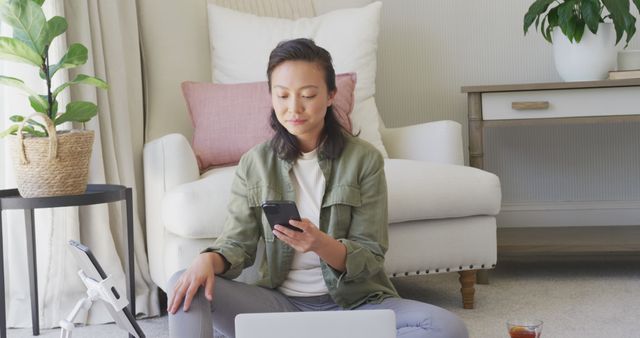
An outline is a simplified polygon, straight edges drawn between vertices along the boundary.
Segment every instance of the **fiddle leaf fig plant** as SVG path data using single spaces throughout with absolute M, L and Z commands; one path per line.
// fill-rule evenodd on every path
M 84 123 L 96 116 L 98 108 L 95 103 L 84 101 L 75 101 L 67 104 L 64 111 L 60 113 L 57 100 L 60 93 L 69 86 L 80 84 L 90 85 L 103 89 L 108 89 L 107 83 L 99 78 L 82 74 L 77 75 L 73 80 L 64 83 L 56 88 L 52 88 L 52 79 L 57 72 L 62 69 L 78 67 L 86 63 L 88 56 L 87 48 L 81 44 L 77 43 L 71 44 L 65 54 L 56 62 L 50 59 L 49 50 L 51 44 L 55 38 L 66 32 L 67 28 L 67 22 L 65 18 L 56 15 L 47 21 L 42 6 L 45 0 L 0 0 L 0 21 L 10 26 L 14 32 L 12 37 L 0 36 L 0 59 L 31 65 L 39 69 L 39 75 L 46 85 L 46 93 L 39 93 L 26 85 L 23 80 L 11 76 L 0 75 L 0 84 L 15 87 L 27 94 L 30 105 L 34 111 L 45 115 L 52 120 L 55 126 L 65 122 L 75 122 Z M 35 136 L 49 136 L 45 126 L 29 118 L 22 130 L 23 133 Z M 25 117 L 21 115 L 12 115 L 9 120 L 16 123 L 0 133 L 0 137 L 18 133 L 19 124 L 24 122 Z
M 540 32 L 547 41 L 552 43 L 552 31 L 555 27 L 559 27 L 564 35 L 572 42 L 580 43 L 586 28 L 596 35 L 600 23 L 604 23 L 606 18 L 613 23 L 616 34 L 616 45 L 620 42 L 624 34 L 626 34 L 626 47 L 636 31 L 636 19 L 631 13 L 631 1 L 640 11 L 640 0 L 536 0 L 529 8 L 524 17 L 524 31 L 525 35 L 533 23 L 536 29 L 540 28 Z

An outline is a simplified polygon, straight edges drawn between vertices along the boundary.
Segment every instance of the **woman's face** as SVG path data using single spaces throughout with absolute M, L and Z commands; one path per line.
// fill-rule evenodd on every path
M 335 92 L 328 92 L 323 69 L 315 63 L 304 61 L 286 61 L 276 67 L 271 74 L 271 85 L 272 103 L 278 122 L 297 138 L 302 151 L 307 152 L 316 148 L 323 128 L 327 108 L 332 104 Z

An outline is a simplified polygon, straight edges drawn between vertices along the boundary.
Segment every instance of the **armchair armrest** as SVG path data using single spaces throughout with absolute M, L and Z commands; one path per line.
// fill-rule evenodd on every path
M 144 167 L 145 185 L 148 183 L 153 186 L 157 185 L 157 189 L 163 192 L 181 184 L 197 180 L 200 176 L 196 158 L 188 141 L 183 135 L 174 133 L 159 138 L 148 143 L 144 147 Z
M 179 185 L 196 180 L 200 177 L 195 156 L 186 138 L 180 134 L 170 134 L 145 144 L 143 152 L 143 161 L 145 196 L 145 207 L 147 244 L 150 269 L 154 281 L 164 281 L 165 277 L 163 273 L 163 261 L 164 225 L 162 219 L 162 201 L 167 190 Z
M 381 129 L 382 140 L 390 158 L 417 160 L 439 163 L 464 165 L 463 146 L 461 129 L 461 125 L 457 122 L 448 120 L 431 122 L 397 128 L 389 128 Z

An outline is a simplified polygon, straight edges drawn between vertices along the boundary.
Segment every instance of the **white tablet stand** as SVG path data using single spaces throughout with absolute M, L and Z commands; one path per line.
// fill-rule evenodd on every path
M 116 312 L 120 311 L 128 305 L 128 300 L 124 297 L 116 298 L 111 291 L 115 286 L 113 279 L 109 276 L 101 281 L 98 282 L 87 276 L 85 274 L 83 270 L 79 270 L 78 273 L 81 279 L 87 288 L 87 296 L 79 300 L 67 317 L 59 322 L 61 329 L 60 338 L 70 338 L 73 330 L 75 326 L 73 322 L 80 309 L 89 310 L 95 300 L 101 300 L 108 304 L 107 306 L 112 306 Z

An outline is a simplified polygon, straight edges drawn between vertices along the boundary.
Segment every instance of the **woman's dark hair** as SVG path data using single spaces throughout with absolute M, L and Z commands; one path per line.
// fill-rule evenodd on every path
M 267 71 L 269 90 L 271 92 L 271 76 L 275 68 L 286 61 L 304 61 L 311 62 L 319 66 L 324 72 L 328 92 L 336 91 L 335 71 L 332 64 L 332 58 L 328 51 L 316 45 L 313 40 L 302 38 L 280 42 L 270 54 Z M 320 138 L 321 142 L 318 152 L 319 157 L 333 159 L 337 158 L 343 150 L 346 140 L 343 129 L 336 118 L 333 107 L 329 106 L 326 112 L 323 129 Z M 277 119 L 275 111 L 272 109 L 270 117 L 270 126 L 276 132 L 271 140 L 271 145 L 280 158 L 293 161 L 302 154 L 296 137 L 289 132 Z

